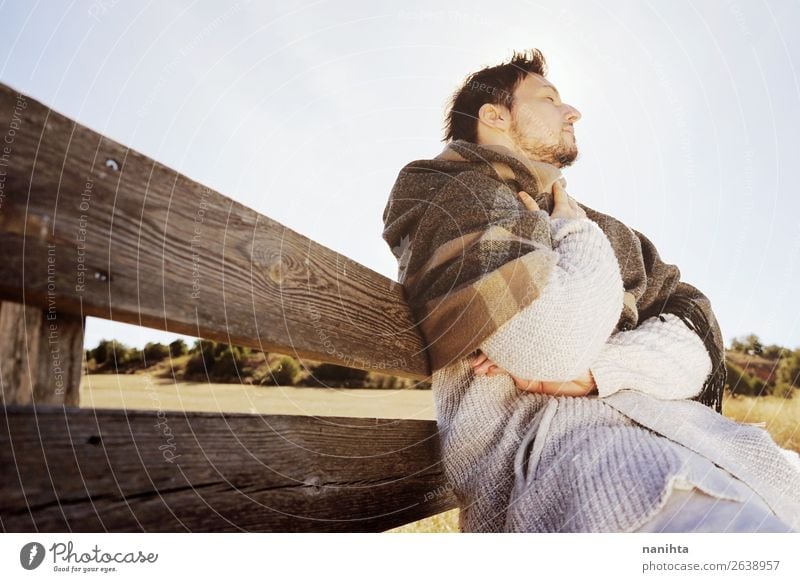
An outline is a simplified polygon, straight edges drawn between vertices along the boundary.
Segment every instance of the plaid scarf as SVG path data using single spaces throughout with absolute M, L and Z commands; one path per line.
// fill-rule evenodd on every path
M 556 167 L 519 156 L 503 146 L 487 146 L 456 139 L 435 159 L 413 161 L 401 169 L 383 213 L 383 236 L 399 263 L 398 281 L 403 285 L 407 301 L 425 339 L 432 371 L 443 368 L 476 351 L 481 342 L 522 309 L 534 302 L 547 284 L 555 261 L 552 251 L 549 218 L 553 203 L 552 184 L 562 176 Z M 668 312 L 679 316 L 702 339 L 712 361 L 712 370 L 700 394 L 695 399 L 720 412 L 726 374 L 722 336 L 708 298 L 694 287 L 681 281 L 678 267 L 662 262 L 653 244 L 645 236 L 616 219 L 579 204 L 587 214 L 606 234 L 618 259 L 625 290 L 617 331 L 632 329 L 647 318 Z M 528 192 L 542 210 L 530 212 L 516 195 L 521 190 Z

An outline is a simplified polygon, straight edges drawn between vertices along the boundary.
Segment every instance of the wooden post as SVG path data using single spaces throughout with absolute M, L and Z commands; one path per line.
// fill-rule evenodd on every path
M 78 406 L 83 356 L 83 334 L 85 318 L 38 307 L 30 307 L 17 303 L 5 301 L 0 304 L 0 396 L 3 404 L 62 404 L 70 406 Z

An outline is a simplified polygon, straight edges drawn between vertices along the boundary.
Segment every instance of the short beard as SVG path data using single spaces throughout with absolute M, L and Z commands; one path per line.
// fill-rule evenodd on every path
M 519 132 L 515 123 L 512 123 L 511 132 L 512 139 L 517 146 L 525 155 L 531 159 L 551 164 L 559 168 L 570 166 L 577 158 L 578 154 L 578 149 L 576 144 L 568 144 L 563 141 L 557 145 L 544 145 L 533 142 L 524 138 Z

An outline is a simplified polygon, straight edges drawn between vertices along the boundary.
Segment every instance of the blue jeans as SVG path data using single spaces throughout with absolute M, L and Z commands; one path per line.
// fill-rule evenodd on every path
M 744 502 L 722 499 L 707 494 L 696 488 L 686 489 L 677 488 L 673 489 L 664 507 L 650 520 L 635 531 L 640 532 L 667 533 L 681 532 L 702 533 L 726 533 L 737 532 L 760 533 L 770 532 L 775 533 L 798 533 L 777 518 L 763 501 L 754 493 L 748 501 Z

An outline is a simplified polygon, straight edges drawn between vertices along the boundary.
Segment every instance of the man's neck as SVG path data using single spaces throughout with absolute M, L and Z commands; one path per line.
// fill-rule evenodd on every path
M 477 145 L 484 147 L 493 151 L 499 152 L 515 158 L 529 168 L 539 167 L 543 164 L 549 165 L 560 174 L 560 168 L 548 162 L 544 162 L 540 160 L 528 157 L 523 151 L 510 142 L 484 141 L 478 140 Z
M 535 166 L 542 164 L 554 165 L 529 156 L 511 140 L 507 139 L 487 139 L 479 137 L 476 143 L 480 146 L 509 155 L 517 159 L 528 167 Z

